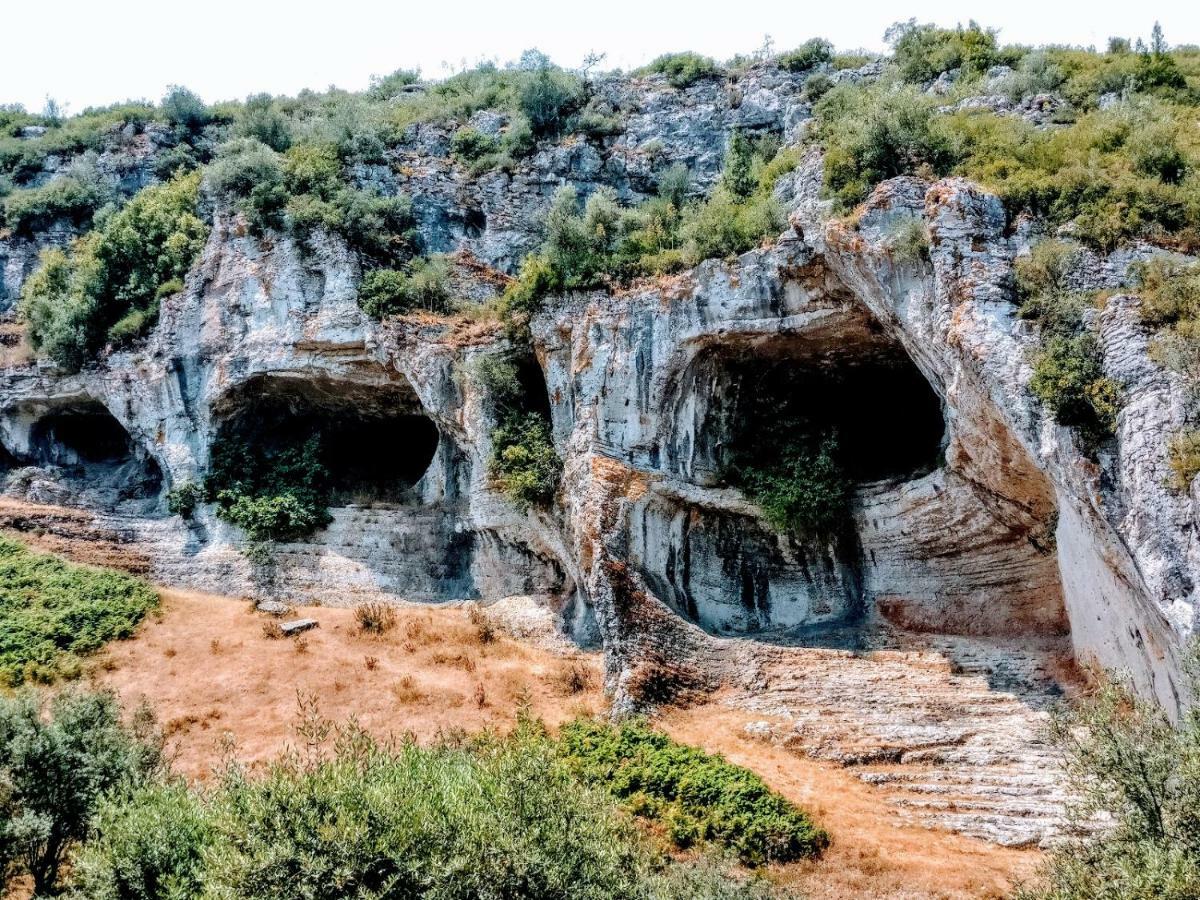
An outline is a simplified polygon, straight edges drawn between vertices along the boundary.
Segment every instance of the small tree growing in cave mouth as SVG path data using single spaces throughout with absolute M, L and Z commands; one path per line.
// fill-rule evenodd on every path
M 440 442 L 437 429 L 429 419 L 412 411 L 420 407 L 412 391 L 401 385 L 382 386 L 263 376 L 252 380 L 226 402 L 235 410 L 222 427 L 213 446 L 205 490 L 206 498 L 217 505 L 218 515 L 242 528 L 254 543 L 298 539 L 331 522 L 329 506 L 350 502 L 397 502 L 406 499 L 427 470 Z
M 549 505 L 561 480 L 562 464 L 552 441 L 549 399 L 540 368 L 531 357 L 495 356 L 482 359 L 477 367 L 478 378 L 488 392 L 496 410 L 496 425 L 491 434 L 493 449 L 489 470 L 493 480 L 519 506 L 526 509 L 533 505 Z
M 831 534 L 846 520 L 855 484 L 915 477 L 932 470 L 938 463 L 944 429 L 940 401 L 904 353 L 897 348 L 885 354 L 871 353 L 840 359 L 792 359 L 769 356 L 746 357 L 726 364 L 724 377 L 729 378 L 728 429 L 733 435 L 721 452 L 726 466 L 725 480 L 740 487 L 761 506 L 768 521 L 780 530 L 806 534 Z

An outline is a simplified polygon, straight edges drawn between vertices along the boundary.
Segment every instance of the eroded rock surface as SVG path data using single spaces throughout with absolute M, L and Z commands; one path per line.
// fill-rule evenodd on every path
M 1011 261 L 1026 248 L 1027 232 L 1010 232 L 1000 201 L 962 180 L 895 179 L 880 186 L 852 221 L 832 220 L 819 197 L 820 157 L 815 151 L 776 188 L 791 225 L 771 246 L 624 289 L 555 297 L 531 324 L 565 476 L 552 509 L 517 509 L 487 476 L 496 411 L 475 374 L 479 360 L 508 348 L 500 328 L 486 319 L 370 321 L 357 307 L 358 261 L 333 237 L 303 249 L 285 237 L 251 238 L 237 219 L 218 209 L 205 253 L 145 344 L 69 376 L 44 363 L 16 364 L 0 375 L 0 441 L 5 446 L 7 523 L 76 541 L 90 533 L 115 536 L 156 580 L 215 592 L 346 604 L 377 597 L 498 602 L 554 616 L 564 634 L 605 647 L 609 688 L 620 711 L 726 685 L 730 702 L 778 718 L 767 736 L 807 752 L 859 766 L 864 778 L 896 787 L 906 815 L 1013 843 L 1043 840 L 1060 816 L 1049 751 L 1037 736 L 1067 658 L 1129 670 L 1139 688 L 1175 709 L 1186 700 L 1179 678 L 1181 649 L 1195 627 L 1199 556 L 1193 499 L 1167 489 L 1166 438 L 1184 422 L 1183 386 L 1149 358 L 1133 295 L 1116 295 L 1098 317 L 1106 370 L 1127 392 L 1115 442 L 1091 459 L 1028 392 L 1035 335 L 1014 313 Z M 730 128 L 750 127 L 797 139 L 809 118 L 800 79 L 764 66 L 733 88 L 711 79 L 681 92 L 656 79 L 601 84 L 625 115 L 622 134 L 544 147 L 515 171 L 472 178 L 445 155 L 449 131 L 420 125 L 388 164 L 359 174 L 382 190 L 410 192 L 427 247 L 456 253 L 455 291 L 484 302 L 540 238 L 539 221 L 558 185 L 607 186 L 634 202 L 672 162 L 688 162 L 701 190 L 714 183 Z M 400 488 L 341 492 L 329 526 L 252 563 L 241 534 L 202 505 L 191 522 L 167 514 L 166 490 L 203 477 L 220 430 L 290 419 L 335 419 L 367 444 L 392 441 Z M 825 405 L 866 410 L 852 431 L 864 465 L 845 532 L 821 541 L 779 533 L 721 473 L 721 452 L 758 377 L 791 377 L 800 393 L 832 374 L 858 387 Z M 49 233 L 32 242 L 0 241 L 6 305 L 29 273 L 34 247 L 70 238 Z M 898 229 L 914 221 L 929 232 L 929 258 L 900 259 L 892 246 Z M 1119 287 L 1129 255 L 1093 261 L 1092 278 Z

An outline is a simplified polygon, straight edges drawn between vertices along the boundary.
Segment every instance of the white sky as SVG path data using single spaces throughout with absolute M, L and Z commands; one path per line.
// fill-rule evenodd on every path
M 0 17 L 0 103 L 18 102 L 37 112 L 51 95 L 71 111 L 131 98 L 160 98 L 169 83 L 185 84 L 209 102 L 261 91 L 292 94 L 305 87 L 362 89 L 370 78 L 405 66 L 432 78 L 489 57 L 508 62 L 535 45 L 563 66 L 577 66 L 588 51 L 607 52 L 605 68 L 638 66 L 662 52 L 691 49 L 722 59 L 755 50 L 769 33 L 777 50 L 787 49 L 814 35 L 828 37 L 840 49 L 883 49 L 882 34 L 893 21 L 912 17 L 948 26 L 972 18 L 1000 30 L 1004 42 L 1092 44 L 1102 47 L 1110 35 L 1147 36 L 1155 20 L 1161 21 L 1169 43 L 1200 43 L 1200 4 L 1194 0 L 1164 0 L 1151 4 L 1095 0 L 1086 3 L 1027 0 L 981 3 L 968 0 L 819 0 L 596 0 L 587 3 L 547 0 L 456 0 L 452 2 L 364 0 L 58 0 L 54 3 L 5 0 Z

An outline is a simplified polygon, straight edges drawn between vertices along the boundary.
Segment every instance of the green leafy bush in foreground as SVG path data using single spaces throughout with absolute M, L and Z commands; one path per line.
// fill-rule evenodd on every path
M 154 897 L 295 900 L 401 900 L 405 898 L 625 898 L 651 900 L 770 897 L 767 885 L 735 877 L 701 860 L 679 865 L 660 853 L 601 790 L 580 784 L 573 768 L 538 723 L 522 718 L 514 734 L 423 748 L 413 744 L 381 745 L 353 727 L 339 729 L 332 752 L 317 742 L 253 775 L 234 766 L 208 793 L 190 792 L 173 784 L 127 794 L 103 806 L 95 820 L 95 835 L 75 857 L 76 896 L 93 900 Z M 324 726 L 306 721 L 301 725 L 310 737 Z
M 642 722 L 633 721 L 617 726 L 582 718 L 563 726 L 558 748 L 570 769 L 586 783 L 605 789 L 617 797 L 635 814 L 662 823 L 674 844 L 683 849 L 708 840 L 735 853 L 742 862 L 751 865 L 791 861 L 819 853 L 828 843 L 828 837 L 805 813 L 774 792 L 754 773 L 694 747 L 680 744 Z
M 1160 706 L 1139 696 L 1125 684 L 1109 681 L 1073 709 L 1061 711 L 1053 723 L 1052 737 L 1065 750 L 1067 782 L 1076 801 L 1070 815 L 1083 836 L 1068 840 L 1053 850 L 1036 886 L 1029 886 L 1018 895 L 1024 900 L 1123 900 L 1136 897 L 1159 900 L 1191 900 L 1200 895 L 1200 713 L 1193 706 L 1174 725 Z M 1097 830 L 1097 813 L 1107 818 Z
M 0 679 L 12 686 L 28 680 L 46 681 L 78 672 L 78 656 L 97 650 L 109 641 L 130 636 L 138 622 L 159 603 L 157 595 L 147 584 L 127 574 L 72 564 L 51 555 L 36 553 L 7 538 L 0 538 Z
M 70 851 L 93 832 L 93 814 L 103 798 L 118 799 L 138 785 L 152 782 L 163 770 L 162 744 L 147 713 L 140 710 L 129 727 L 121 722 L 121 711 L 114 694 L 69 691 L 56 696 L 44 710 L 37 696 L 29 692 L 0 700 L 0 892 L 14 874 L 31 875 L 36 896 L 47 897 L 56 893 L 61 870 Z M 124 897 L 168 897 L 158 891 L 148 894 L 120 894 Z M 147 841 L 162 839 L 157 827 L 146 834 Z

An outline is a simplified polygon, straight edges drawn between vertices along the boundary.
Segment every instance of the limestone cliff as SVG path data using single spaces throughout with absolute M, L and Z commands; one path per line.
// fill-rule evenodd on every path
M 833 219 L 819 197 L 820 155 L 815 150 L 776 187 L 791 224 L 770 246 L 617 291 L 556 296 L 531 325 L 565 478 L 551 509 L 522 511 L 496 490 L 487 473 L 495 408 L 475 375 L 479 360 L 507 349 L 501 329 L 487 318 L 369 320 L 357 307 L 358 261 L 334 236 L 303 248 L 284 236 L 251 237 L 233 212 L 217 207 L 208 244 L 181 292 L 164 300 L 158 325 L 145 343 L 69 376 L 44 363 L 15 363 L 0 375 L 0 435 L 7 457 L 6 495 L 36 504 L 79 506 L 148 563 L 156 580 L 223 592 L 308 597 L 344 604 L 379 595 L 438 601 L 528 596 L 554 612 L 566 633 L 606 648 L 611 688 L 620 706 L 652 704 L 666 693 L 710 688 L 745 674 L 745 636 L 792 644 L 856 646 L 885 632 L 1070 641 L 1078 658 L 1129 670 L 1139 686 L 1173 708 L 1183 702 L 1179 655 L 1196 622 L 1196 500 L 1167 489 L 1166 437 L 1183 423 L 1183 386 L 1148 357 L 1133 295 L 1117 294 L 1098 315 L 1106 372 L 1127 390 L 1116 441 L 1093 459 L 1039 406 L 1028 390 L 1034 334 L 1013 312 L 1012 262 L 1031 242 L 1028 227 L 1009 228 L 999 200 L 960 180 L 884 182 L 852 220 Z M 359 178 L 383 190 L 410 194 L 426 247 L 456 254 L 455 285 L 462 296 L 486 301 L 539 239 L 540 221 L 557 186 L 572 182 L 583 194 L 608 184 L 627 202 L 649 194 L 656 174 L 675 161 L 689 164 L 701 191 L 714 183 L 731 128 L 771 131 L 790 144 L 803 140 L 810 114 L 800 78 L 768 65 L 752 68 L 734 88 L 710 79 L 679 91 L 659 79 L 604 79 L 599 86 L 625 114 L 619 135 L 547 144 L 513 171 L 473 176 L 448 157 L 449 130 L 422 124 Z M 217 432 L 292 418 L 330 420 L 405 476 L 389 494 L 344 497 L 327 527 L 257 563 L 242 553 L 242 535 L 203 506 L 190 522 L 167 513 L 166 490 L 204 475 Z M 755 505 L 721 478 L 719 452 L 754 386 L 765 377 L 812 398 L 854 438 L 860 463 L 850 528 L 825 540 L 801 540 L 771 528 Z M 62 230 L 0 241 L 4 304 L 11 304 L 40 247 L 70 239 Z M 1084 275 L 1098 287 L 1118 286 L 1137 249 L 1096 261 Z M 929 235 L 929 258 L 906 259 L 893 248 L 898 227 L 917 221 Z M 493 114 L 477 114 L 476 128 L 500 128 Z

